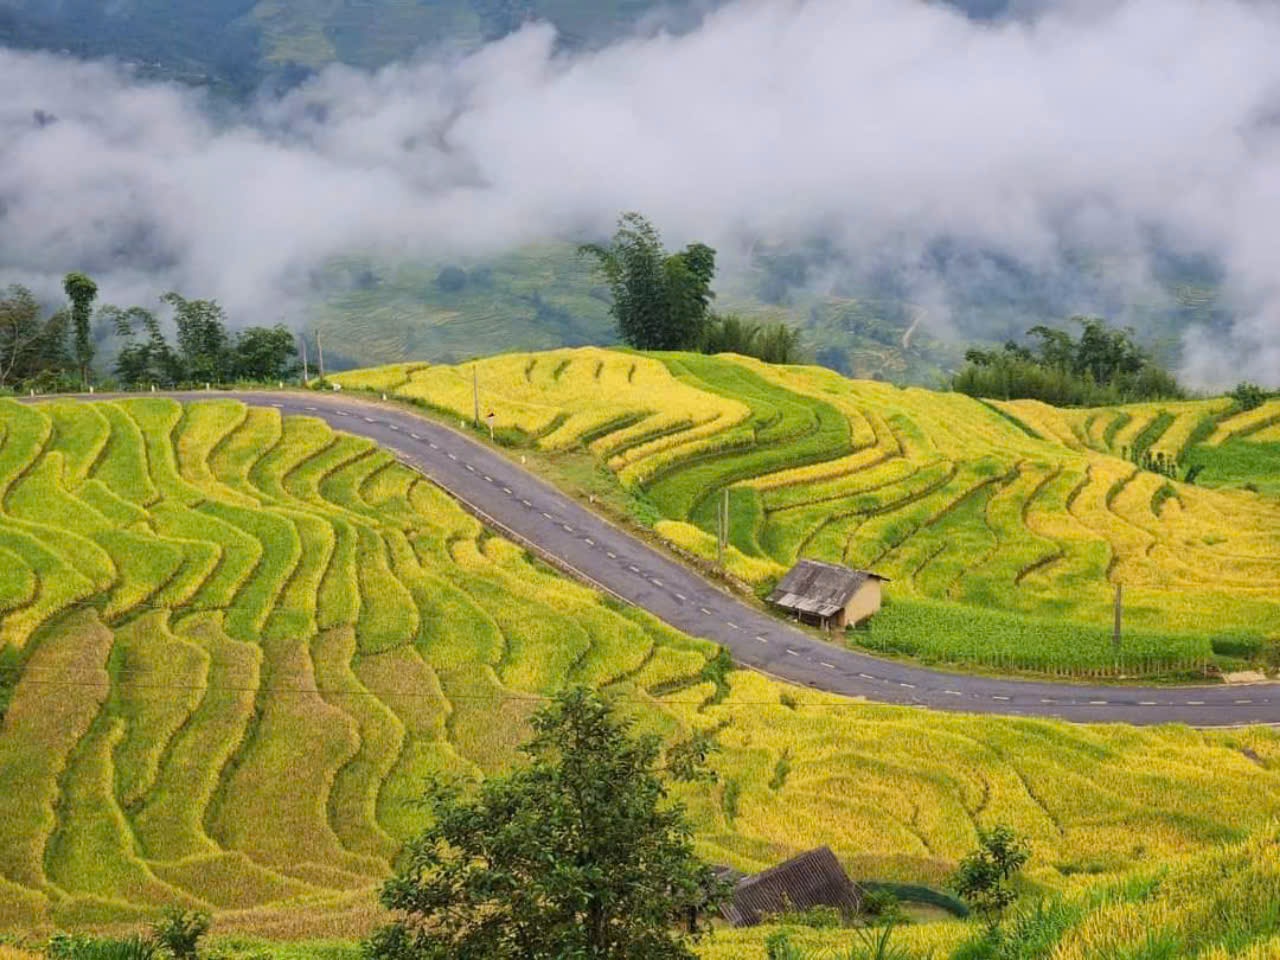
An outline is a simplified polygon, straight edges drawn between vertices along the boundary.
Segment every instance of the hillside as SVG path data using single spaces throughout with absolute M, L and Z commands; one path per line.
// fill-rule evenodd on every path
M 940 659 L 1078 673 L 1162 673 L 1203 668 L 1218 653 L 1254 655 L 1275 638 L 1280 616 L 1280 523 L 1272 501 L 1246 490 L 1216 490 L 1169 480 L 1116 455 L 1128 434 L 1100 427 L 1105 418 L 1135 429 L 1149 421 L 1181 423 L 1176 431 L 1147 431 L 1148 438 L 1204 451 L 1267 439 L 1272 407 L 1224 420 L 1199 444 L 1198 423 L 1223 409 L 1211 400 L 1180 413 L 1086 411 L 1060 414 L 1036 404 L 990 405 L 966 397 L 851 380 L 815 367 L 773 367 L 743 358 L 634 354 L 587 349 L 498 356 L 460 367 L 405 365 L 338 376 L 343 385 L 389 393 L 464 417 L 472 415 L 472 370 L 503 441 L 563 457 L 585 454 L 608 469 L 626 495 L 655 513 L 658 533 L 687 551 L 712 557 L 718 492 L 727 489 L 731 507 L 729 571 L 764 590 L 800 555 L 871 568 L 892 579 L 890 608 L 855 638 L 864 646 Z M 1114 588 L 1124 586 L 1126 635 L 1119 655 L 1111 645 Z
M 0 44 L 36 49 L 67 50 L 79 56 L 122 58 L 142 65 L 149 73 L 204 85 L 243 97 L 265 79 L 288 84 L 335 61 L 369 69 L 408 58 L 423 48 L 467 48 L 503 36 L 533 17 L 555 23 L 566 46 L 594 45 L 621 35 L 660 5 L 650 0 L 391 0 L 358 4 L 336 4 L 314 0 L 215 0 L 205 3 L 168 3 L 155 0 L 127 0 L 106 5 L 88 0 L 0 0 Z M 677 27 L 693 22 L 689 4 L 679 1 L 661 4 L 668 23 Z
M 477 261 L 387 263 L 354 256 L 330 263 L 320 283 L 313 320 L 322 335 L 331 369 L 416 360 L 450 363 L 504 351 L 615 344 L 618 340 L 607 288 L 572 244 L 548 242 Z M 762 255 L 750 270 L 722 281 L 715 308 L 766 322 L 783 320 L 800 328 L 805 350 L 825 365 L 859 377 L 935 385 L 962 362 L 962 349 L 929 333 L 926 312 L 901 300 L 864 298 L 837 293 L 822 295 L 788 287 L 787 280 L 803 281 L 802 273 L 780 271 L 775 258 Z
M 319 421 L 223 400 L 189 404 L 144 398 L 114 402 L 0 403 L 0 639 L 18 668 L 0 731 L 0 782 L 24 785 L 0 799 L 0 931 L 130 921 L 174 900 L 215 909 L 221 931 L 246 930 L 279 936 L 360 935 L 373 919 L 371 890 L 418 819 L 409 801 L 423 778 L 445 771 L 479 774 L 505 766 L 536 698 L 573 679 L 606 687 L 657 732 L 718 729 L 720 783 L 682 786 L 704 856 L 752 870 L 817 843 L 830 843 L 859 877 L 936 883 L 972 844 L 975 824 L 1006 821 L 1033 838 L 1035 884 L 1068 892 L 1182 864 L 1260 831 L 1280 810 L 1280 736 L 1265 730 L 1208 733 L 1179 728 L 1140 730 L 942 715 L 842 701 L 750 674 L 709 671 L 707 647 L 555 575 L 479 525 L 439 491 L 366 441 L 334 433 Z M 945 923 L 912 936 L 957 939 L 965 931 Z

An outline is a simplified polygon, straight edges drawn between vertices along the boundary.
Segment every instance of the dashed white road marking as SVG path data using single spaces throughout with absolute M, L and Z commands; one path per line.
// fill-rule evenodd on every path
M 429 441 L 428 442 L 429 447 L 434 450 L 438 450 L 439 448 L 435 442 Z
M 871 675 L 864 673 L 859 673 L 858 675 L 861 679 L 868 680 L 873 680 L 878 679 Z
M 574 528 L 568 524 L 561 524 L 562 528 L 567 532 L 572 533 Z
M 388 426 L 390 430 L 396 431 L 400 431 L 400 427 L 393 423 L 389 423 Z
M 312 412 L 313 412 L 317 410 L 318 409 L 314 406 L 307 406 L 303 408 L 307 411 Z
M 457 461 L 457 457 L 453 452 L 448 452 L 447 455 L 450 460 Z
M 963 696 L 963 693 L 961 691 L 951 690 L 943 690 L 944 694 L 948 695 L 957 696 Z
M 1244 705 L 1251 704 L 1254 702 L 1249 699 L 1238 699 L 1233 702 L 1238 705 Z
M 640 573 L 640 568 L 634 565 L 628 565 L 629 570 L 634 573 Z
M 1109 702 L 1106 700 L 1092 700 L 1088 702 L 1091 705 L 1108 705 Z
M 1206 701 L 1198 700 L 1188 700 L 1185 705 L 1204 705 Z
M 800 656 L 799 652 L 794 650 L 790 648 L 786 648 L 785 652 L 789 655 L 796 656 Z
M 1056 700 L 1049 698 L 1041 698 L 1040 702 L 1044 704 L 1052 704 L 1057 702 Z
M 551 515 L 545 512 L 541 512 L 541 516 L 548 520 L 552 519 Z
M 483 479 L 487 482 L 492 483 L 494 482 L 492 477 L 488 475 L 484 475 Z
M 829 662 L 825 661 L 820 661 L 820 665 L 828 669 L 833 669 L 831 670 L 837 669 L 835 665 Z
M 610 551 L 605 551 L 607 552 L 607 556 L 611 559 L 616 559 L 617 555 L 614 553 Z
M 584 542 L 588 545 L 594 547 L 595 545 L 594 539 L 589 538 L 584 538 Z
M 512 495 L 512 490 L 508 487 L 503 487 L 503 492 L 508 495 Z
M 1005 701 L 1009 701 L 1011 698 L 1007 696 L 994 695 L 990 698 L 994 700 Z
M 763 643 L 767 643 L 769 642 L 768 638 L 762 635 L 758 635 L 754 638 L 758 641 Z
M 473 465 L 469 464 L 464 464 L 465 468 L 470 472 L 475 472 L 475 469 Z
M 656 586 L 661 587 L 664 585 L 662 581 L 656 578 L 651 578 L 650 582 Z
M 1139 701 L 1139 705 L 1144 706 L 1155 706 L 1159 704 L 1155 701 Z
M 363 418 L 366 423 L 374 423 L 376 422 L 374 418 L 369 417 L 365 417 Z
M 901 687 L 913 689 L 915 688 L 915 684 L 908 683 L 904 682 L 900 682 L 897 684 Z
M 701 612 L 705 615 L 710 616 L 712 615 L 712 611 L 704 607 L 700 607 Z
M 351 415 L 344 411 L 336 411 L 336 416 L 347 417 Z
M 271 403 L 270 406 L 278 409 L 282 409 L 283 405 L 279 403 Z
M 726 621 L 726 625 L 731 629 L 737 630 L 741 628 L 736 624 L 730 621 Z

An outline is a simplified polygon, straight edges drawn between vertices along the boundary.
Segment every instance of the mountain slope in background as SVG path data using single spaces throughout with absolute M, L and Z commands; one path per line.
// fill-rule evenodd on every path
M 695 5 L 687 0 L 658 4 L 650 0 L 373 0 L 359 5 L 330 0 L 125 0 L 105 5 L 97 0 L 0 0 L 0 45 L 67 52 L 84 57 L 116 57 L 140 64 L 152 75 L 171 77 L 244 96 L 265 81 L 288 87 L 325 64 L 337 62 L 368 68 L 407 58 L 419 49 L 449 44 L 468 47 L 503 36 L 532 18 L 555 23 L 564 45 L 589 45 L 615 38 L 661 7 L 663 22 L 678 29 L 696 21 Z

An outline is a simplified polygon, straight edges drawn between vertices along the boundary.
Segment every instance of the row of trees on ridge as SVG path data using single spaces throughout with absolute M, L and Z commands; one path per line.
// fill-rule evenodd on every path
M 33 389 L 43 392 L 85 389 L 97 382 L 94 364 L 100 347 L 114 339 L 118 348 L 107 384 L 127 387 L 285 380 L 297 375 L 297 350 L 293 333 L 282 325 L 248 327 L 232 333 L 224 310 L 215 300 L 189 299 L 173 291 L 160 298 L 172 315 L 165 321 L 154 311 L 138 306 L 123 308 L 107 304 L 96 306 L 98 286 L 89 276 L 75 271 L 65 276 L 63 288 L 69 303 L 47 316 L 29 288 L 15 283 L 0 294 L 0 389 Z M 172 344 L 166 330 L 174 331 Z
M 970 349 L 965 354 L 966 365 L 952 378 L 951 388 L 971 396 L 998 399 L 1036 399 L 1058 406 L 1093 406 L 1119 403 L 1184 398 L 1187 394 L 1173 375 L 1136 344 L 1132 329 L 1115 329 L 1099 317 L 1075 316 L 1070 322 L 1082 328 L 1078 338 L 1068 330 L 1039 325 L 1028 330 L 1029 343 L 1008 342 L 996 350 Z

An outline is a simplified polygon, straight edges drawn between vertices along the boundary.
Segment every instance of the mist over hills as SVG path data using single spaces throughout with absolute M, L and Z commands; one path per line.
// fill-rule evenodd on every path
M 376 315 L 413 335 L 387 337 L 425 357 L 489 351 L 504 310 L 528 313 L 528 338 L 501 346 L 549 346 L 547 331 L 609 337 L 588 283 L 533 299 L 535 274 L 515 275 L 499 303 L 480 285 L 442 299 L 430 279 L 449 264 L 501 276 L 501 258 L 550 242 L 566 245 L 607 234 L 619 210 L 641 209 L 677 244 L 704 238 L 722 252 L 721 304 L 750 312 L 777 311 L 801 324 L 823 362 L 858 373 L 870 340 L 898 353 L 882 372 L 918 381 L 945 364 L 945 350 L 912 357 L 914 345 L 1002 339 L 1073 313 L 1101 313 L 1129 325 L 1201 386 L 1280 377 L 1280 299 L 1271 264 L 1280 193 L 1276 172 L 1280 24 L 1272 5 L 1114 0 L 943 5 L 901 0 L 740 0 L 736 3 L 380 1 L 359 7 L 290 0 L 166 4 L 141 0 L 103 6 L 82 0 L 0 0 L 0 80 L 12 94 L 0 111 L 0 281 L 23 280 L 51 299 L 66 268 L 95 272 L 109 300 L 150 303 L 168 287 L 219 298 L 244 322 L 314 323 L 318 301 L 327 323 Z M 462 324 L 483 313 L 487 336 L 470 336 Z

